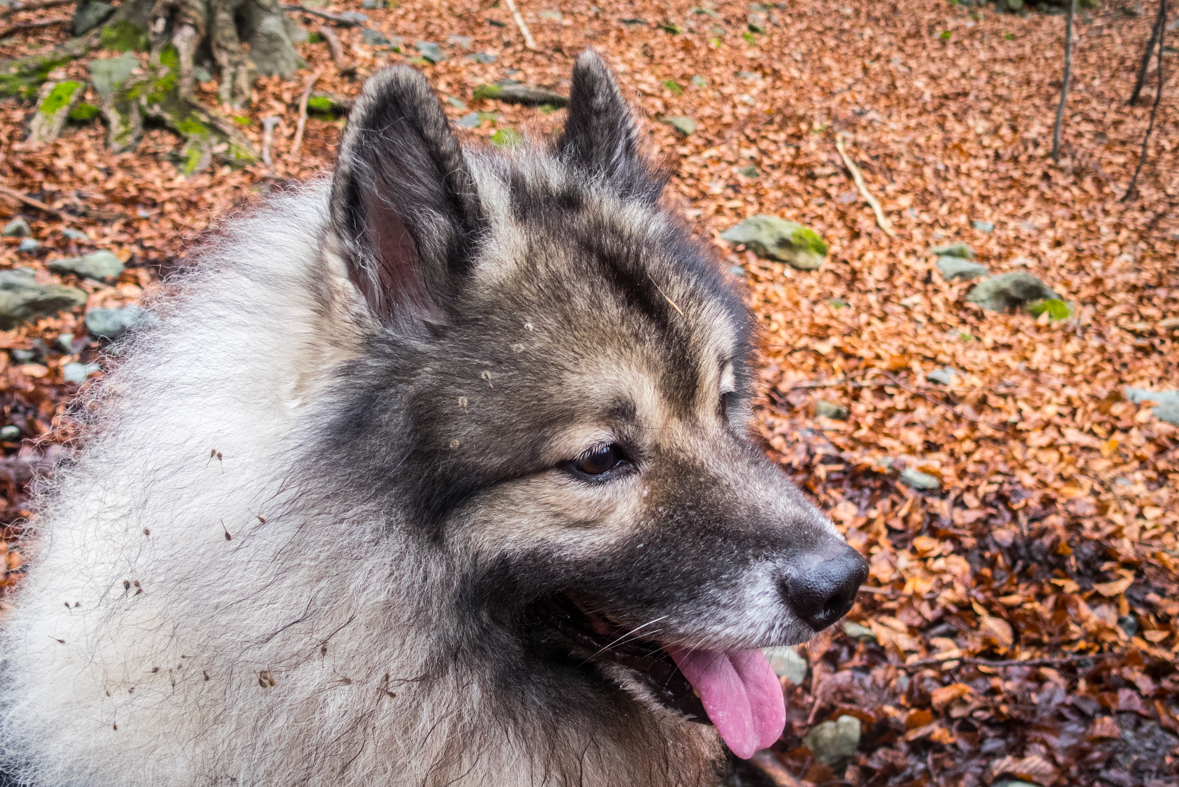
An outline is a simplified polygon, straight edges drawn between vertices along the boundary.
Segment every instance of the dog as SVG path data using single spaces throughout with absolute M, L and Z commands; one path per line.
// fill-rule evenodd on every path
M 121 360 L 80 409 L 85 445 L 56 475 L 33 523 L 31 566 L 3 623 L 0 749 L 10 780 L 38 787 L 261 785 L 698 786 L 718 783 L 724 744 L 740 758 L 777 741 L 786 721 L 780 684 L 759 648 L 804 642 L 848 612 L 867 564 L 752 442 L 750 432 L 755 322 L 713 256 L 660 201 L 665 178 L 648 161 L 626 101 L 601 57 L 588 51 L 575 62 L 566 123 L 560 137 L 501 150 L 461 145 L 424 76 L 405 66 L 374 74 L 352 110 L 332 178 L 272 199 L 217 232 L 149 305 L 154 319 L 120 348 Z

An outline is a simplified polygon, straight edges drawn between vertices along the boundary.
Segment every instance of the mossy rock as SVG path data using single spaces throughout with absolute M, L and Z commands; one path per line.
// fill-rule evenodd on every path
M 976 303 L 991 311 L 1003 312 L 1031 302 L 1050 300 L 1059 300 L 1059 296 L 1047 285 L 1037 277 L 1026 271 L 1016 271 L 987 278 L 976 285 L 966 297 L 967 302 Z
M 734 244 L 743 244 L 760 257 L 782 261 L 800 270 L 815 270 L 821 266 L 828 253 L 828 245 L 819 235 L 809 228 L 795 222 L 768 215 L 754 215 L 722 234 L 720 238 Z
M 13 97 L 28 101 L 37 97 L 40 86 L 47 80 L 49 73 L 60 66 L 67 64 L 72 59 L 67 55 L 51 53 L 43 56 L 37 55 L 1 64 L 0 79 L 0 98 Z
M 101 32 L 100 43 L 101 48 L 119 52 L 146 51 L 149 43 L 147 32 L 142 28 L 127 20 L 119 20 L 106 25 Z

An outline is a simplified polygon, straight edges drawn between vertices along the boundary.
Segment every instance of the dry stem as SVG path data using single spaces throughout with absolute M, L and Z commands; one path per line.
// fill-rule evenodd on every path
M 889 221 L 884 215 L 879 203 L 868 190 L 864 182 L 861 172 L 846 152 L 841 135 L 836 135 L 836 147 L 843 162 L 851 174 L 858 190 L 871 207 L 875 215 L 878 226 L 890 237 L 895 237 L 895 233 Z
M 530 50 L 538 50 L 534 39 L 522 16 L 516 6 L 514 0 L 506 0 L 508 6 L 516 24 L 523 36 L 526 48 Z
M 296 133 L 288 158 L 293 158 L 298 155 L 301 145 L 307 118 L 308 102 L 313 89 L 323 70 L 318 70 L 308 78 L 300 100 L 299 116 L 297 124 Z

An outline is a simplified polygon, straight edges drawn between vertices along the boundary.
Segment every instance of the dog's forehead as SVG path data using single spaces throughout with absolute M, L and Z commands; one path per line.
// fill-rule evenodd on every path
M 491 217 L 482 260 L 476 273 L 477 291 L 484 310 L 523 329 L 520 346 L 542 349 L 549 363 L 561 366 L 572 390 L 592 391 L 596 406 L 612 406 L 616 400 L 628 398 L 638 407 L 685 413 L 714 407 L 718 391 L 738 385 L 729 367 L 732 361 L 745 362 L 748 310 L 718 273 L 716 263 L 689 235 L 680 222 L 659 205 L 622 198 L 608 188 L 570 175 L 557 162 L 529 159 L 491 173 L 484 172 L 480 187 Z

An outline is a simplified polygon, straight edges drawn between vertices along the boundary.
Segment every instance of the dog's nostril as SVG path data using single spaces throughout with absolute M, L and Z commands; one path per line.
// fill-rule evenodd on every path
M 787 602 L 797 615 L 817 631 L 829 626 L 845 614 L 853 606 L 858 589 L 867 576 L 868 563 L 860 554 L 845 544 L 840 543 L 825 557 L 808 569 L 785 581 L 783 589 Z

